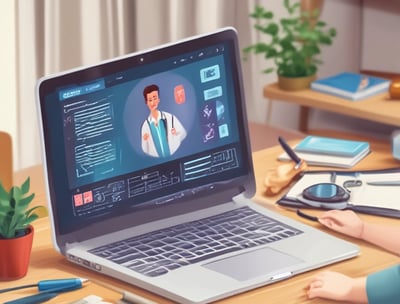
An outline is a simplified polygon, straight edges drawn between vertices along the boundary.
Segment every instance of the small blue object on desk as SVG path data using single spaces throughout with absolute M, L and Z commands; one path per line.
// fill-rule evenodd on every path
M 366 98 L 384 92 L 388 92 L 390 85 L 390 80 L 379 77 L 356 73 L 344 72 L 332 76 L 316 80 L 311 83 L 311 89 L 317 91 L 333 95 L 354 101 Z

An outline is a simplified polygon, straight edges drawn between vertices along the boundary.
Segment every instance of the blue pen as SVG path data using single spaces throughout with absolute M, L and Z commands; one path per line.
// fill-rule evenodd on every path
M 34 295 L 28 296 L 18 299 L 6 302 L 3 303 L 5 304 L 36 304 L 45 302 L 57 296 L 58 294 L 59 293 L 42 292 L 44 293 L 39 293 Z
M 28 304 L 41 303 L 46 301 L 58 295 L 58 293 L 63 292 L 70 291 L 81 288 L 83 283 L 89 280 L 83 279 L 74 278 L 72 279 L 68 279 L 48 280 L 40 281 L 37 285 L 40 291 L 40 292 L 34 295 L 29 296 L 20 298 L 12 301 L 7 302 L 4 304 Z M 20 285 L 19 289 L 24 288 L 29 285 L 21 286 Z
M 278 139 L 279 142 L 281 146 L 288 155 L 290 158 L 290 159 L 294 161 L 296 165 L 295 164 L 295 169 L 298 169 L 300 166 L 302 162 L 302 161 L 296 154 L 293 150 L 287 143 L 283 137 L 279 136 Z
M 82 284 L 88 281 L 87 279 L 75 278 L 70 278 L 68 279 L 44 280 L 38 282 L 37 286 L 38 286 L 39 291 L 46 291 L 50 290 L 57 291 L 66 291 L 76 289 L 82 287 Z
M 64 289 L 73 288 L 73 289 L 81 287 L 84 282 L 88 281 L 87 279 L 77 278 L 66 278 L 68 279 L 64 279 L 44 280 L 40 281 L 36 284 L 25 285 L 4 289 L 0 290 L 0 293 L 3 293 L 15 290 L 23 289 L 25 288 L 38 287 L 39 292 L 40 291 L 44 291 L 53 290 L 61 291 Z

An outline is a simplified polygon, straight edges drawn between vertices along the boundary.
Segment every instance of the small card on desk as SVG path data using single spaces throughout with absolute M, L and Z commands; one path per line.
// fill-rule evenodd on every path
M 362 159 L 370 152 L 370 146 L 368 142 L 333 138 L 309 135 L 293 148 L 298 156 L 306 161 L 310 165 L 327 166 L 331 167 L 350 168 L 360 161 Z M 284 153 L 277 158 L 281 160 L 289 160 L 288 154 Z

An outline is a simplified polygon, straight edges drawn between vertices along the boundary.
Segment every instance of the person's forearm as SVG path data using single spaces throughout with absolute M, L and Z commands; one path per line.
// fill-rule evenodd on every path
M 366 284 L 366 288 L 368 299 L 368 303 L 373 304 L 379 304 L 384 303 L 386 304 L 399 303 L 400 295 L 399 283 L 400 283 L 400 265 L 396 265 L 391 267 L 372 273 L 367 277 Z
M 400 255 L 400 227 L 390 226 L 383 226 L 379 224 L 365 222 L 361 236 L 361 240 L 362 239 L 369 242 L 381 247 L 398 255 Z
M 355 278 L 350 293 L 347 298 L 347 300 L 356 303 L 368 303 L 368 300 L 366 288 L 366 277 L 362 277 L 358 278 Z

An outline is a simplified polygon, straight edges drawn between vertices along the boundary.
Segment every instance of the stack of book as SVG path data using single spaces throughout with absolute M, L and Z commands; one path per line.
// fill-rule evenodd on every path
M 305 138 L 297 145 L 293 149 L 300 158 L 306 161 L 308 165 L 335 167 L 344 168 L 351 168 L 370 153 L 370 146 L 368 142 L 364 141 L 360 141 L 334 138 L 309 135 Z M 282 153 L 278 158 L 280 160 L 290 160 L 290 157 L 286 153 Z
M 317 80 L 311 83 L 311 89 L 321 92 L 333 95 L 354 101 L 363 99 L 380 93 L 387 92 L 390 86 L 390 80 L 363 74 L 346 72 Z

